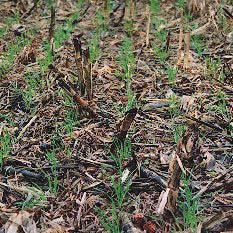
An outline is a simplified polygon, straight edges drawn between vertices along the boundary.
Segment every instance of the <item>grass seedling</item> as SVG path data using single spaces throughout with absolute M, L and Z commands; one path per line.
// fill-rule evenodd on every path
M 170 85 L 174 86 L 176 81 L 177 68 L 175 67 L 171 67 L 170 65 L 167 69 L 167 71 L 168 81 Z
M 51 193 L 52 194 L 56 196 L 58 189 L 59 181 L 57 173 L 58 159 L 57 161 L 56 155 L 54 150 L 53 150 L 46 153 L 46 158 L 50 164 L 51 168 L 51 176 L 50 174 L 46 174 L 46 175 L 48 182 L 49 190 Z
M 136 60 L 133 53 L 133 46 L 132 41 L 128 38 L 126 37 L 124 40 L 120 49 L 120 51 L 119 55 L 117 59 L 118 63 L 120 66 L 122 71 L 118 71 L 117 73 L 118 77 L 119 75 L 125 83 L 126 85 L 126 92 L 128 99 L 128 103 L 126 109 L 127 111 L 136 105 L 135 100 L 135 95 L 131 89 L 131 82 L 134 72 Z
M 94 19 L 95 25 L 96 23 L 95 28 L 92 32 L 92 37 L 89 44 L 90 50 L 90 58 L 92 63 L 99 58 L 101 54 L 101 50 L 99 46 L 99 44 L 101 37 L 102 34 L 107 31 L 107 29 L 106 20 L 103 12 L 102 11 L 98 11 Z M 110 6 L 106 7 L 109 8 L 109 7 Z
M 195 35 L 191 37 L 191 44 L 194 49 L 195 51 L 196 49 L 197 54 L 200 56 L 202 56 L 203 52 L 205 48 L 205 45 L 204 45 L 202 37 L 198 35 Z
M 3 131 L 0 136 L 0 166 L 1 170 L 4 162 L 4 159 L 7 158 L 10 152 L 11 148 L 11 138 L 9 132 L 7 130 L 3 130 Z
M 160 9 L 160 0 L 150 0 L 150 7 L 152 15 L 157 15 L 159 13 Z
M 179 103 L 177 99 L 176 94 L 175 96 L 174 94 L 170 96 L 168 100 L 169 104 L 169 110 L 168 110 L 170 114 L 170 115 L 172 118 L 179 115 L 180 113 L 179 107 Z
M 134 72 L 135 64 L 136 61 L 133 52 L 133 45 L 131 40 L 127 37 L 124 40 L 120 49 L 120 51 L 119 55 L 117 59 L 118 63 L 120 66 L 122 70 L 122 73 L 120 72 L 122 79 L 123 80 L 129 83 L 131 78 L 132 78 Z
M 58 94 L 61 95 L 63 99 L 63 105 L 66 107 L 64 120 L 63 125 L 63 127 L 68 135 L 70 135 L 73 131 L 75 126 L 79 125 L 79 113 L 75 107 L 75 105 L 72 99 L 72 98 L 62 91 Z
M 197 229 L 198 219 L 197 215 L 198 211 L 198 200 L 193 198 L 193 194 L 192 191 L 189 186 L 190 182 L 190 177 L 188 177 L 183 174 L 183 178 L 182 180 L 184 185 L 178 205 L 179 207 L 182 212 L 183 217 L 184 225 L 185 230 L 189 229 L 190 230 L 195 233 Z
M 119 212 L 116 207 L 114 202 L 112 202 L 109 208 L 106 210 L 105 211 L 99 208 L 97 208 L 95 209 L 100 218 L 100 222 L 106 232 L 113 233 L 121 233 L 121 228 Z
M 66 112 L 64 124 L 64 128 L 68 134 L 69 135 L 73 132 L 75 125 L 76 127 L 79 123 L 77 111 L 74 109 L 69 109 L 67 110 L 66 111 Z
M 167 52 L 163 49 L 157 46 L 155 46 L 153 47 L 155 54 L 155 55 L 159 60 L 161 63 L 162 63 L 167 60 L 168 56 L 169 56 Z
M 20 23 L 19 22 L 20 18 L 20 14 L 17 12 L 14 13 L 14 14 L 6 18 L 3 23 L 3 26 L 0 27 L 0 40 L 3 37 L 12 26 L 14 24 Z
M 232 117 L 230 113 L 230 110 L 228 108 L 227 95 L 222 91 L 218 91 L 216 98 L 215 96 L 216 104 L 213 105 L 209 107 L 210 110 L 215 112 L 220 115 L 224 118 L 227 118 L 229 122 L 231 121 Z
M 127 102 L 126 111 L 128 111 L 133 108 L 136 107 L 137 103 L 136 102 L 136 96 L 134 92 L 130 89 L 128 90 L 127 91 L 127 96 L 128 100 Z
M 124 29 L 127 35 L 127 36 L 131 36 L 134 30 L 134 21 L 130 19 L 126 20 L 125 19 L 124 25 Z
M 206 67 L 205 69 L 205 73 L 207 76 L 216 78 L 216 77 L 219 72 L 221 64 L 221 62 L 220 58 L 219 58 L 215 60 L 211 58 L 207 57 L 205 60 Z
M 182 136 L 184 132 L 186 132 L 187 127 L 186 125 L 178 124 L 173 124 L 173 133 L 174 143 L 177 144 L 178 144 L 179 140 Z
M 33 72 L 35 73 L 26 73 L 24 76 L 25 81 L 27 86 L 23 89 L 21 91 L 24 102 L 27 110 L 30 110 L 31 106 L 32 106 L 33 100 L 36 94 L 36 90 L 42 82 L 40 78 L 42 77 L 39 75 L 41 74 Z
M 111 176 L 112 196 L 109 197 L 110 201 L 110 203 L 109 207 L 106 212 L 100 209 L 101 208 L 96 209 L 99 216 L 100 216 L 100 220 L 101 224 L 107 232 L 119 233 L 121 232 L 120 227 L 120 218 L 125 200 L 126 196 L 129 191 L 131 183 L 129 176 L 125 181 L 122 180 L 123 174 L 123 164 L 125 160 L 131 156 L 131 143 L 129 140 L 125 140 L 125 142 L 119 145 L 118 143 L 116 146 L 117 155 L 111 154 L 111 158 L 115 161 L 117 172 L 118 173 Z
M 111 182 L 114 192 L 114 198 L 113 196 L 112 201 L 114 201 L 119 209 L 121 209 L 124 202 L 126 196 L 129 191 L 131 184 L 130 180 L 128 180 L 124 183 L 122 183 L 121 176 L 118 178 L 117 178 L 114 176 L 111 177 Z
M 43 74 L 47 69 L 48 67 L 52 62 L 53 60 L 53 56 L 51 46 L 49 41 L 43 41 L 42 46 L 42 50 L 43 50 L 45 54 L 44 58 L 43 58 L 39 60 L 38 61 L 38 62 L 40 66 L 40 68 Z
M 92 63 L 100 57 L 101 53 L 101 51 L 99 45 L 99 41 L 100 39 L 99 34 L 95 33 L 94 33 L 91 40 L 90 41 L 90 59 Z
M 6 52 L 3 53 L 3 61 L 0 65 L 0 77 L 3 77 L 10 69 L 14 62 L 14 60 L 17 54 L 27 45 L 31 42 L 31 39 L 24 37 L 17 37 L 16 36 L 15 41 L 13 41 L 8 44 L 8 48 Z
M 111 154 L 111 158 L 115 161 L 118 171 L 123 172 L 122 170 L 122 166 L 125 159 L 130 158 L 132 154 L 131 149 L 131 141 L 129 140 L 125 140 L 125 142 L 121 144 L 120 144 L 117 142 L 116 141 L 117 154 Z
M 31 191 L 27 196 L 25 200 L 26 201 L 18 202 L 17 205 L 21 206 L 22 209 L 31 209 L 36 206 L 40 206 L 41 207 L 46 200 L 47 199 L 45 194 L 38 186 L 36 187 L 31 187 L 30 189 Z
M 75 28 L 75 20 L 77 20 L 80 15 L 80 9 L 81 9 L 84 2 L 83 0 L 78 2 L 76 6 L 76 10 L 62 25 L 58 25 L 55 31 L 54 35 L 54 39 L 55 47 L 56 49 L 61 47 L 65 40 L 66 41 L 68 39 Z

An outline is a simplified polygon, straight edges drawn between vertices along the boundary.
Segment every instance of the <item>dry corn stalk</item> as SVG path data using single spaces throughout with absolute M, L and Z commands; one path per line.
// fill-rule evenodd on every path
M 185 53 L 184 62 L 184 66 L 187 70 L 188 69 L 190 64 L 189 65 L 190 61 L 190 32 L 188 32 L 186 33 L 185 42 L 186 46 Z
M 149 7 L 147 4 L 147 18 L 148 18 L 147 22 L 146 37 L 146 46 L 150 45 L 149 44 L 149 37 L 151 22 L 151 13 L 149 9 Z
M 78 75 L 78 78 L 80 87 L 81 95 L 85 95 L 85 91 L 88 97 L 88 100 L 91 100 L 93 95 L 92 92 L 92 67 L 90 59 L 90 55 L 89 48 L 85 49 L 82 49 L 82 46 L 80 38 L 81 36 L 79 35 L 73 38 L 73 43 L 75 50 L 75 58 Z
M 130 0 L 130 17 L 132 21 L 134 19 L 135 11 L 136 1 L 134 0 Z
M 95 118 L 97 117 L 97 113 L 90 107 L 88 102 L 84 100 L 80 97 L 75 89 L 73 84 L 71 82 L 67 81 L 64 80 L 65 75 L 61 72 L 59 70 L 55 69 L 55 70 L 57 73 L 56 79 L 58 82 L 59 86 L 65 90 L 69 95 L 73 97 L 74 102 L 78 104 L 81 110 L 88 112 L 90 117 Z
M 182 49 L 184 36 L 183 27 L 183 20 L 181 20 L 180 25 L 179 41 L 178 51 L 177 56 L 177 66 L 181 65 L 182 59 Z

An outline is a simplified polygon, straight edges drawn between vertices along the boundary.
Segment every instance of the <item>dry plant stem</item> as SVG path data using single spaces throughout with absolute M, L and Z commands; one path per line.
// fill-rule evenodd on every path
M 168 174 L 169 172 L 169 178 L 167 184 L 167 190 L 169 190 L 168 196 L 167 199 L 167 204 L 166 206 L 171 213 L 174 213 L 176 209 L 176 204 L 178 196 L 179 189 L 181 176 L 182 171 L 179 165 L 177 158 L 177 154 L 175 152 L 169 165 L 169 169 Z
M 21 131 L 16 139 L 17 142 L 23 135 L 26 131 L 33 123 L 37 118 L 39 116 L 36 115 L 34 116 L 33 116 L 31 120 L 27 123 Z
M 85 93 L 85 85 L 84 72 L 83 61 L 82 56 L 83 58 L 83 52 L 81 43 L 80 38 L 79 36 L 73 38 L 73 43 L 75 50 L 75 60 L 78 74 L 78 78 L 79 82 L 81 95 L 84 95 Z
M 136 1 L 134 0 L 130 0 L 130 19 L 133 20 L 134 18 L 135 13 L 135 9 Z
M 119 144 L 123 143 L 125 139 L 129 129 L 131 125 L 135 118 L 138 111 L 137 108 L 132 108 L 134 109 L 129 110 L 126 114 L 123 120 L 122 121 L 118 131 L 116 134 L 111 147 L 110 152 L 113 154 L 115 154 L 117 148 L 115 147 Z
M 147 18 L 148 18 L 147 22 L 146 37 L 146 46 L 150 45 L 149 44 L 149 38 L 150 40 L 149 36 L 150 32 L 151 20 L 151 13 L 149 9 L 149 7 L 147 4 Z
M 103 5 L 104 9 L 104 13 L 105 19 L 106 20 L 108 21 L 107 17 L 108 19 L 108 0 L 104 0 L 104 7 Z
M 184 34 L 183 19 L 180 21 L 180 28 L 179 39 L 179 43 L 177 55 L 177 66 L 181 65 L 182 59 L 182 50 L 183 42 Z
M 82 99 L 73 88 L 71 83 L 69 86 L 63 79 L 64 78 L 64 74 L 60 72 L 59 72 L 56 78 L 58 81 L 60 87 L 67 91 L 68 94 L 72 96 L 75 103 L 78 103 L 81 108 L 82 109 L 89 113 L 89 115 L 91 118 L 95 118 L 97 117 L 97 113 L 92 109 L 90 107 L 88 104 L 88 102 Z
M 86 192 L 84 192 L 84 193 L 81 200 L 79 204 L 80 206 L 78 212 L 77 219 L 77 223 L 78 227 L 80 227 L 81 215 L 83 208 L 84 205 L 86 200 Z
M 185 40 L 186 46 L 185 55 L 184 62 L 184 66 L 187 70 L 190 66 L 190 32 L 187 32 L 186 35 Z
M 233 165 L 232 167 L 225 172 L 226 173 L 221 174 L 216 177 L 211 181 L 197 193 L 194 197 L 194 199 L 199 198 L 211 187 L 214 183 L 222 179 L 228 174 L 230 174 L 233 170 Z
M 55 7 L 52 5 L 50 10 L 51 14 L 51 18 L 49 30 L 49 40 L 51 43 L 52 38 L 54 37 L 55 23 Z
M 165 51 L 168 52 L 170 44 L 171 32 L 169 31 L 167 36 L 166 43 Z
M 83 63 L 84 67 L 84 79 L 87 95 L 89 101 L 92 100 L 93 96 L 93 92 L 92 79 L 92 64 L 91 64 L 89 48 L 85 50 L 83 55 L 84 59 Z

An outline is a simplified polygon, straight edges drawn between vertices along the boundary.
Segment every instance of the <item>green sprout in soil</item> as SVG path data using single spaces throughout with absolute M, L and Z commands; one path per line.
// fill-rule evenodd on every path
M 57 192 L 58 192 L 59 180 L 57 172 L 58 162 L 57 157 L 56 159 L 56 154 L 54 150 L 53 150 L 46 153 L 46 158 L 48 161 L 51 167 L 51 174 L 47 173 L 46 175 L 48 182 L 49 189 L 50 193 L 56 196 Z
M 9 133 L 6 129 L 4 130 L 3 130 L 0 136 L 0 168 L 2 168 L 4 161 L 4 159 L 8 157 L 10 153 L 11 149 L 11 138 Z
M 180 199 L 178 205 L 181 211 L 183 216 L 184 226 L 185 230 L 191 230 L 191 232 L 196 232 L 198 223 L 198 206 L 199 208 L 198 200 L 193 198 L 195 197 L 194 196 L 191 189 L 190 188 L 189 183 L 190 185 L 190 178 L 183 174 L 183 179 L 182 179 L 184 186 L 182 190 Z

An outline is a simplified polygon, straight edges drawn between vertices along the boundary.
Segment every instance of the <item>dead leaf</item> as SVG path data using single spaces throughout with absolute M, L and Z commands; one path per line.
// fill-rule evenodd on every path
M 216 161 L 214 157 L 210 152 L 206 151 L 204 154 L 205 159 L 204 163 L 205 162 L 206 169 L 210 171 L 211 170 L 215 167 Z
M 183 95 L 181 99 L 181 102 L 180 107 L 183 111 L 187 112 L 193 109 L 195 101 L 195 98 L 191 96 Z
M 121 179 L 122 183 L 124 183 L 127 179 L 129 175 L 130 172 L 129 169 L 126 168 L 123 172 Z
M 20 211 L 19 213 L 15 213 L 10 217 L 8 221 L 5 225 L 4 227 L 5 231 L 5 233 L 17 233 L 20 226 L 24 231 L 24 233 L 38 233 L 35 221 L 33 219 L 33 213 L 30 213 L 26 211 Z
M 168 197 L 170 190 L 171 189 L 167 188 L 166 191 L 162 191 L 162 193 L 161 193 L 159 198 L 157 210 L 156 209 L 157 214 L 162 215 L 164 213 L 165 205 L 166 207 Z

